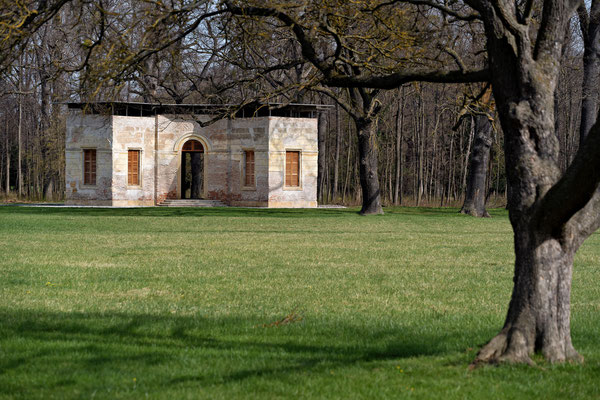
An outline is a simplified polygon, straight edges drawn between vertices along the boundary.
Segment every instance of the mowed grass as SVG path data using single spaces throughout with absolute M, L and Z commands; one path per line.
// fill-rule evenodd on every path
M 577 253 L 573 282 L 572 329 L 574 345 L 587 358 L 584 365 L 549 365 L 538 358 L 537 366 L 492 366 L 469 371 L 468 366 L 479 348 L 501 328 L 512 289 L 513 252 L 511 230 L 505 210 L 492 210 L 493 219 L 476 219 L 458 214 L 456 209 L 387 208 L 385 216 L 361 217 L 353 210 L 166 209 L 73 209 L 0 206 L 0 399 L 58 399 L 81 398 L 107 399 L 364 398 L 472 399 L 527 398 L 600 398 L 600 237 L 595 233 Z

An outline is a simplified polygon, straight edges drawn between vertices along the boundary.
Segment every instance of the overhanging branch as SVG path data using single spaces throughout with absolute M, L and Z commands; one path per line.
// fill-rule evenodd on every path
M 399 87 L 406 83 L 418 81 L 422 82 L 441 83 L 464 83 L 487 82 L 491 79 L 490 71 L 486 68 L 481 70 L 473 71 L 463 71 L 459 70 L 445 71 L 434 70 L 432 71 L 405 71 L 382 75 L 341 76 L 334 76 L 323 81 L 329 86 L 338 87 L 365 87 L 379 89 L 391 89 Z
M 468 21 L 480 20 L 481 16 L 477 13 L 466 14 L 462 14 L 458 11 L 454 10 L 446 5 L 438 3 L 432 0 L 392 0 L 379 4 L 371 9 L 367 9 L 364 11 L 376 11 L 383 7 L 392 5 L 396 3 L 409 3 L 415 5 L 422 5 L 430 7 L 438 10 L 445 14 L 453 17 L 459 20 Z
M 600 174 L 590 172 L 600 170 L 600 123 L 596 123 L 592 128 L 584 144 L 576 155 L 573 161 L 563 176 L 546 194 L 542 199 L 534 217 L 539 227 L 558 236 L 562 234 L 563 226 L 568 223 L 571 218 L 588 204 L 596 192 L 600 183 Z

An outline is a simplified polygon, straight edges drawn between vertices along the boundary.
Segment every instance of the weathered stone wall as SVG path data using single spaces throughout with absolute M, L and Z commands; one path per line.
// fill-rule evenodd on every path
M 268 207 L 316 207 L 318 141 L 317 134 L 317 119 L 309 118 L 297 118 L 269 117 L 270 122 L 269 127 L 269 194 Z M 285 173 L 286 151 L 300 151 L 300 187 L 285 187 Z
M 227 120 L 220 121 L 203 128 L 192 116 L 170 115 L 159 115 L 158 120 L 158 157 L 159 165 L 158 200 L 181 197 L 181 149 L 187 140 L 194 139 L 200 141 L 203 145 L 205 155 L 203 197 L 222 201 L 228 204 L 243 205 L 267 205 L 267 134 L 268 120 L 264 118 Z M 242 188 L 243 150 L 255 150 L 255 159 L 256 188 Z
M 230 165 L 231 174 L 230 183 L 230 188 L 232 195 L 231 204 L 241 206 L 268 206 L 268 125 L 269 121 L 267 117 L 261 117 L 255 118 L 236 119 L 229 121 L 229 139 L 228 147 L 231 160 Z M 253 149 L 255 158 L 255 185 L 248 186 L 244 186 L 244 151 Z
M 219 121 L 207 127 L 201 127 L 196 119 L 205 117 L 174 115 L 161 115 L 150 117 L 83 115 L 80 110 L 71 110 L 67 122 L 67 202 L 74 204 L 99 204 L 125 206 L 154 205 L 168 198 L 173 199 L 181 198 L 181 149 L 190 138 L 200 141 L 204 148 L 204 174 L 203 197 L 222 201 L 229 205 L 283 207 L 316 207 L 317 153 L 317 119 L 271 117 L 245 118 Z M 284 187 L 285 150 L 301 151 L 301 169 L 300 187 Z M 95 148 L 97 152 L 97 185 L 88 187 L 83 185 L 83 152 L 84 148 Z M 128 185 L 128 150 L 141 150 L 140 185 Z M 244 154 L 245 150 L 253 150 L 255 155 L 255 185 L 244 186 Z
M 112 151 L 113 165 L 113 179 L 112 183 L 113 205 L 118 206 L 154 206 L 154 153 L 155 117 L 139 117 L 113 116 L 113 147 Z M 140 154 L 139 185 L 128 185 L 128 150 L 139 150 Z
M 112 205 L 112 116 L 100 115 L 85 115 L 79 110 L 69 110 L 67 117 L 66 132 L 66 191 L 65 196 L 67 204 L 92 205 Z M 96 149 L 96 185 L 84 185 L 84 166 L 83 149 Z

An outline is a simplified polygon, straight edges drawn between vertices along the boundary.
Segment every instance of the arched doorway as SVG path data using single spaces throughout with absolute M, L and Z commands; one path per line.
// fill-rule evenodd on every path
M 181 153 L 181 199 L 198 199 L 202 198 L 204 186 L 204 148 L 198 140 L 191 139 L 184 143 Z

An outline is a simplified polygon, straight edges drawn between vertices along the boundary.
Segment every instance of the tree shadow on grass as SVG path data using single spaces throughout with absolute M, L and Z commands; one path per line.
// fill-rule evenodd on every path
M 183 386 L 219 386 L 264 377 L 270 379 L 293 378 L 296 373 L 319 373 L 347 366 L 416 357 L 441 355 L 448 351 L 445 343 L 457 338 L 441 334 L 425 334 L 416 327 L 362 327 L 348 323 L 306 321 L 278 327 L 265 326 L 259 318 L 233 318 L 182 317 L 174 315 L 56 312 L 52 313 L 0 310 L 0 346 L 3 350 L 0 359 L 0 383 L 10 375 L 13 384 L 0 389 L 0 393 L 10 393 L 20 381 L 31 381 L 31 374 L 42 377 L 46 385 L 43 389 L 31 384 L 28 390 L 60 390 L 64 386 L 79 387 L 90 379 L 98 384 L 116 384 L 121 370 L 130 371 L 133 376 L 143 375 L 152 379 L 147 385 L 161 390 Z

